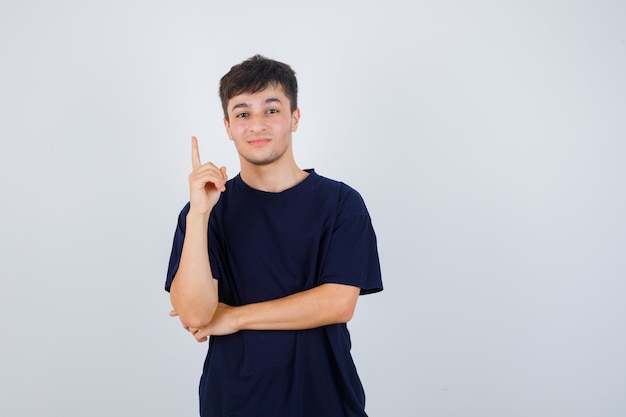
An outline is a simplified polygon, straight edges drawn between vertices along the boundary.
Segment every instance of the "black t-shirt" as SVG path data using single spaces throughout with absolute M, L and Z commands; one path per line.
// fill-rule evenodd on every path
M 381 291 L 382 285 L 375 234 L 364 202 L 356 191 L 343 183 L 325 178 L 309 169 L 309 175 L 296 186 L 279 193 L 264 192 L 248 187 L 239 175 L 228 182 L 209 219 L 209 257 L 213 274 L 217 280 L 220 302 L 235 306 L 280 298 L 326 283 L 336 283 L 360 287 L 361 295 Z M 281 416 L 317 417 L 324 416 L 364 416 L 365 395 L 350 353 L 350 337 L 346 324 L 335 324 L 314 329 L 293 331 L 243 331 L 227 336 L 211 337 L 200 385 L 200 407 L 202 416 Z M 180 214 L 171 255 L 166 285 L 168 291 L 178 267 L 184 237 L 188 203 Z

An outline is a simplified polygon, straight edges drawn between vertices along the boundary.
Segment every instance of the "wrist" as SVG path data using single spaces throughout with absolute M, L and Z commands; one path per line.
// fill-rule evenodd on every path
M 186 216 L 186 224 L 188 229 L 193 228 L 199 226 L 204 228 L 208 227 L 208 222 L 210 214 L 210 211 L 205 213 L 194 212 L 194 211 L 190 209 Z
M 246 321 L 245 315 L 246 309 L 246 305 L 243 306 L 231 307 L 231 312 L 232 324 L 236 329 L 238 331 L 244 330 L 248 329 L 248 324 Z

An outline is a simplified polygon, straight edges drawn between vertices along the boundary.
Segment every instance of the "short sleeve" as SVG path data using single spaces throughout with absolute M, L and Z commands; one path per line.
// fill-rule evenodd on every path
M 355 286 L 361 288 L 361 295 L 379 292 L 383 289 L 376 237 L 369 214 L 361 197 L 355 190 L 349 189 L 341 203 L 326 255 L 322 267 L 320 283 L 335 283 Z
M 189 210 L 189 204 L 187 204 L 179 214 L 171 251 L 165 286 L 165 290 L 169 292 L 175 275 L 179 267 L 185 234 L 186 224 L 186 217 Z

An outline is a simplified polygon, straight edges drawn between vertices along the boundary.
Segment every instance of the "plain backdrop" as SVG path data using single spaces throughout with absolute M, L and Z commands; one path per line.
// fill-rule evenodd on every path
M 0 416 L 197 416 L 197 385 L 207 345 L 196 343 L 168 313 L 171 305 L 163 287 L 176 218 L 187 198 L 191 134 L 200 137 L 202 159 L 226 165 L 231 176 L 239 172 L 236 153 L 224 131 L 217 89 L 219 78 L 235 64 L 257 53 L 290 63 L 299 77 L 302 120 L 293 141 L 298 165 L 350 184 L 363 195 L 377 231 L 385 292 L 361 298 L 351 324 L 353 354 L 367 393 L 367 410 L 371 416 L 485 417 L 626 416 L 626 75 L 626 4 L 622 1 L 279 1 L 0 1 L 0 260 L 2 288 L 0 292 Z

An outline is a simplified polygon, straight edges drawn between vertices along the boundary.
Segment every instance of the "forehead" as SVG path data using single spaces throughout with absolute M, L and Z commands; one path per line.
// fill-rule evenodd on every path
M 267 103 L 281 104 L 281 105 L 289 107 L 290 102 L 280 85 L 270 84 L 265 89 L 252 93 L 247 93 L 247 92 L 231 97 L 228 102 L 228 109 L 232 111 L 233 109 L 241 107 L 255 107 L 262 106 Z

